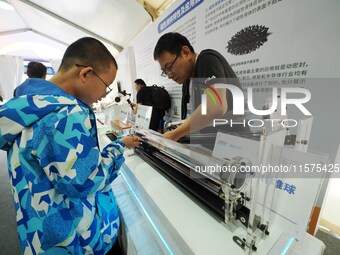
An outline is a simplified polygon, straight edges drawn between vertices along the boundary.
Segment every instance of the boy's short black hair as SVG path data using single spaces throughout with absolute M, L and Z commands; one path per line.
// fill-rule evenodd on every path
M 60 70 L 65 71 L 73 67 L 77 64 L 89 66 L 93 67 L 96 72 L 104 72 L 109 69 L 110 64 L 114 64 L 117 70 L 119 68 L 115 59 L 103 43 L 96 39 L 91 37 L 84 37 L 76 41 L 69 45 L 65 52 L 60 66 Z

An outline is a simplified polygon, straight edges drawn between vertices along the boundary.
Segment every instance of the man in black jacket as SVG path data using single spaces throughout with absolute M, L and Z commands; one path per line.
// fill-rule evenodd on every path
M 186 111 L 190 96 L 189 90 L 191 78 L 202 78 L 204 83 L 211 88 L 217 83 L 232 83 L 240 88 L 236 75 L 226 60 L 221 54 L 214 50 L 208 49 L 197 54 L 186 37 L 178 33 L 170 32 L 159 38 L 154 50 L 154 58 L 160 65 L 162 72 L 162 76 L 167 77 L 179 84 L 182 84 L 182 120 L 187 117 Z M 214 89 L 214 93 L 219 100 L 219 104 L 216 104 L 211 97 L 207 97 L 207 108 L 208 110 L 206 115 L 201 115 L 201 97 L 202 91 L 197 87 L 197 79 L 191 91 L 196 91 L 192 97 L 193 114 L 188 118 L 176 129 L 165 133 L 163 136 L 169 139 L 176 141 L 188 134 L 202 129 L 209 125 L 215 119 L 220 118 L 228 111 L 232 111 L 232 103 L 233 99 L 231 93 L 227 93 L 226 88 L 218 88 Z
M 145 82 L 141 79 L 136 79 L 134 83 L 135 83 L 135 88 L 137 92 L 137 104 L 145 105 L 153 107 L 151 119 L 149 128 L 155 131 L 159 131 L 163 129 L 163 118 L 165 115 L 165 111 L 158 108 L 153 98 L 152 87 L 148 87 Z

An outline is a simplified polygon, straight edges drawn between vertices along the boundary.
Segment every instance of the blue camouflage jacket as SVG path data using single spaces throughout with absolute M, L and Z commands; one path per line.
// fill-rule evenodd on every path
M 21 248 L 25 254 L 105 254 L 113 245 L 117 237 L 119 225 L 118 211 L 113 193 L 110 184 L 117 176 L 117 172 L 124 161 L 123 152 L 124 144 L 118 141 L 111 143 L 100 152 L 98 142 L 95 118 L 94 113 L 88 105 L 80 100 L 69 95 L 55 85 L 47 81 L 39 79 L 29 79 L 20 86 L 19 92 L 22 96 L 14 98 L 0 108 L 0 148 L 8 152 L 8 166 L 17 217 L 17 224 Z

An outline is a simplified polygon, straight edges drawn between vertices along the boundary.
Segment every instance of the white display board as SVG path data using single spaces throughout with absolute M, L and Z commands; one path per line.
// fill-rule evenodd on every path
M 265 79 L 269 73 L 271 78 L 280 77 L 295 78 L 300 77 L 339 78 L 338 65 L 339 51 L 335 51 L 340 43 L 340 34 L 336 33 L 340 18 L 338 14 L 340 7 L 340 1 L 298 0 L 237 0 L 233 1 L 223 0 L 177 0 L 152 24 L 134 40 L 133 47 L 135 52 L 137 71 L 137 76 L 143 77 L 147 81 L 157 82 L 161 85 L 175 85 L 166 78 L 160 76 L 160 69 L 158 65 L 153 59 L 153 50 L 158 39 L 162 34 L 173 31 L 178 32 L 186 36 L 192 44 L 197 52 L 207 48 L 215 49 L 225 56 L 239 77 L 265 74 Z M 235 35 L 239 32 L 256 34 L 259 29 L 255 26 L 264 26 L 267 35 L 263 37 L 262 45 L 246 54 L 237 55 L 227 47 Z

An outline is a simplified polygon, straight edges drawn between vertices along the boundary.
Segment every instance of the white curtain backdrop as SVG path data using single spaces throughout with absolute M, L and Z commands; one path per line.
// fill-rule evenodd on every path
M 23 58 L 15 56 L 2 56 L 4 55 L 0 56 L 0 94 L 1 94 L 3 98 L 8 100 L 12 98 L 13 96 L 13 92 L 16 87 L 21 84 L 23 73 Z

